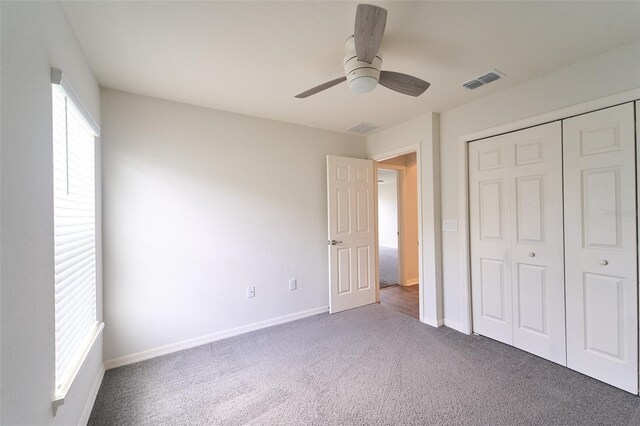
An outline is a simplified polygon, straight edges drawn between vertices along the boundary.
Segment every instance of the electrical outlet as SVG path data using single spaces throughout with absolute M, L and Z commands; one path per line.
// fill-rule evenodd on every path
M 247 298 L 251 298 L 255 297 L 255 286 L 252 285 L 247 287 Z
M 289 290 L 292 291 L 297 289 L 297 279 L 294 278 L 289 280 Z

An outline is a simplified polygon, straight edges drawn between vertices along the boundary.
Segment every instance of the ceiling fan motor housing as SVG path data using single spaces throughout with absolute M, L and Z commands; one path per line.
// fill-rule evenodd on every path
M 382 62 L 382 55 L 379 51 L 371 63 L 358 60 L 355 49 L 354 36 L 350 36 L 345 42 L 344 69 L 348 84 L 352 91 L 358 93 L 365 93 L 374 89 L 378 83 Z

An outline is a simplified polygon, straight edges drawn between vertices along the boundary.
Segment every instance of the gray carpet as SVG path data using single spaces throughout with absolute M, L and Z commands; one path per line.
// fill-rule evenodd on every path
M 106 373 L 89 422 L 93 425 L 166 424 L 277 425 L 333 425 L 518 424 L 627 425 L 640 423 L 640 398 L 534 356 L 486 338 L 464 335 L 444 327 L 435 329 L 380 305 L 369 306 L 332 315 L 323 314 L 112 370 Z
M 379 270 L 380 288 L 399 284 L 398 257 L 398 252 L 397 248 L 379 246 Z

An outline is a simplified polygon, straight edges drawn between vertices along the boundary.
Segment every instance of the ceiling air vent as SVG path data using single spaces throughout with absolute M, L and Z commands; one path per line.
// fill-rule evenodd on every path
M 475 89 L 484 85 L 484 83 L 478 80 L 472 80 L 463 84 L 464 87 L 471 90 Z
M 493 72 L 490 72 L 480 77 L 478 77 L 478 80 L 485 84 L 491 83 L 492 82 L 501 78 L 497 73 Z
M 366 134 L 375 129 L 377 129 L 378 126 L 375 125 L 370 123 L 362 122 L 353 126 L 347 130 L 349 132 L 361 134 Z
M 470 90 L 472 90 L 497 80 L 505 76 L 506 75 L 496 69 L 486 73 L 462 84 L 462 86 Z

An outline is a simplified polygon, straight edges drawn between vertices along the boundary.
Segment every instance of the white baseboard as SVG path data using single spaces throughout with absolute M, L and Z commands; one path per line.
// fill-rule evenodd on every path
M 93 407 L 101 385 L 105 372 L 105 367 L 103 363 L 100 368 L 96 377 L 92 385 L 87 398 L 79 423 L 81 425 L 86 426 L 90 417 Z
M 105 366 L 106 370 L 112 369 L 175 352 L 213 342 L 257 330 L 273 326 L 328 312 L 328 306 L 324 306 L 271 319 L 253 323 L 203 336 L 185 340 L 156 348 L 128 355 L 105 361 Z
M 419 279 L 417 278 L 413 278 L 415 279 L 407 279 L 403 285 L 404 286 L 411 286 L 419 284 Z

